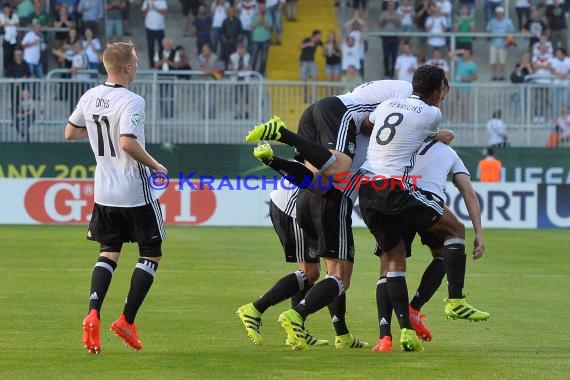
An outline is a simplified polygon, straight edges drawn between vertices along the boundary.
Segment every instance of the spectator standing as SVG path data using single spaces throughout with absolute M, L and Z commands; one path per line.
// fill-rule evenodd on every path
M 493 38 L 490 44 L 490 62 L 492 70 L 492 80 L 496 80 L 500 81 L 505 80 L 506 48 L 507 50 L 506 42 L 506 38 L 503 36 Z M 505 11 L 503 7 L 495 7 L 495 17 L 489 21 L 486 27 L 486 31 L 490 33 L 512 33 L 516 31 L 511 20 L 505 17 Z
M 89 63 L 88 58 L 83 48 L 83 45 L 81 41 L 76 41 L 73 46 L 72 64 L 70 69 L 71 77 L 76 80 L 71 85 L 71 95 L 69 98 L 69 102 L 70 112 L 73 112 L 79 99 L 89 86 L 90 74 L 85 72 L 89 67 Z
M 105 28 L 106 36 L 108 43 L 116 42 L 121 39 L 124 35 L 123 13 L 129 5 L 129 0 L 106 0 L 106 19 L 105 17 L 106 24 Z
M 30 143 L 30 129 L 31 125 L 35 122 L 35 102 L 32 96 L 30 91 L 27 89 L 23 89 L 21 92 L 21 97 L 20 104 L 16 120 L 16 130 L 19 131 L 22 136 L 25 137 L 26 143 Z
M 245 43 L 241 41 L 237 43 L 236 50 L 233 54 L 230 55 L 228 69 L 230 70 L 237 71 L 237 81 L 240 83 L 236 86 L 235 101 L 235 112 L 234 119 L 249 119 L 249 84 L 248 86 L 251 70 L 251 57 L 246 48 Z
M 502 119 L 502 110 L 497 110 L 492 113 L 492 118 L 487 122 L 486 127 L 488 135 L 488 147 L 496 148 L 499 147 L 505 147 L 507 144 L 506 125 Z
M 297 0 L 286 0 L 287 6 L 287 17 L 288 21 L 296 22 L 297 20 Z
M 10 64 L 14 59 L 14 52 L 17 46 L 17 28 L 19 25 L 19 16 L 14 12 L 9 2 L 4 3 L 2 12 L 0 15 L 0 28 L 3 28 L 4 33 L 3 34 L 2 44 L 3 50 L 3 70 L 6 70 Z
M 165 37 L 162 42 L 162 54 L 160 57 L 156 51 L 153 61 L 153 65 L 156 70 L 159 70 L 163 73 L 167 73 L 178 69 L 180 61 L 180 54 L 174 47 L 173 41 L 170 37 Z M 174 76 L 164 76 L 159 76 L 161 83 L 159 84 L 160 102 L 160 116 L 163 118 L 172 118 L 174 115 L 174 104 L 175 100 L 174 91 L 174 85 L 170 81 L 174 79 Z
M 257 13 L 258 5 L 256 0 L 239 0 L 237 3 L 237 8 L 239 12 L 239 16 L 242 26 L 244 36 L 246 40 L 247 44 L 248 51 L 252 54 L 252 45 L 251 41 L 252 33 L 252 21 L 254 17 Z
M 31 25 L 32 21 L 33 21 L 34 7 L 32 0 L 20 0 L 16 7 L 16 11 L 20 21 L 20 26 L 27 26 Z
M 502 0 L 485 0 L 484 9 L 485 20 L 485 24 L 489 24 L 487 23 L 494 17 L 496 8 L 501 6 Z
M 242 40 L 242 35 L 243 31 L 241 21 L 237 16 L 237 9 L 234 5 L 228 9 L 228 17 L 224 21 L 222 25 L 221 32 L 221 59 L 227 64 L 229 60 L 230 54 L 236 51 L 237 43 Z
M 447 18 L 441 14 L 441 6 L 439 3 L 435 3 L 430 7 L 431 13 L 426 20 L 425 26 L 427 31 L 432 34 L 443 33 L 451 26 L 447 24 Z M 437 47 L 437 48 L 441 49 L 444 54 L 447 52 L 446 39 L 444 36 L 431 36 L 427 38 L 428 51 L 428 55 L 432 56 L 433 49 Z
M 166 0 L 144 0 L 141 7 L 141 10 L 145 16 L 145 22 L 144 20 L 149 65 L 153 67 L 153 60 L 155 53 L 155 46 L 158 46 L 158 52 L 159 56 L 162 56 L 162 41 L 165 36 L 165 31 L 166 23 L 165 16 L 168 9 L 168 5 Z
M 516 64 L 514 71 L 511 74 L 510 79 L 512 83 L 519 84 L 526 82 L 526 77 L 534 72 L 532 66 L 530 53 L 528 51 L 524 51 L 521 56 L 520 62 Z M 523 87 L 519 87 L 513 95 L 512 99 L 515 103 L 515 113 L 517 120 L 520 120 L 520 117 L 523 113 L 522 109 L 525 109 L 527 101 L 527 89 Z
M 321 35 L 321 30 L 314 30 L 311 35 L 303 40 L 300 45 L 300 77 L 301 81 L 305 82 L 304 91 L 304 102 L 309 103 L 308 90 L 306 82 L 310 80 L 318 80 L 318 68 L 315 59 L 316 49 L 320 46 L 322 46 Z
M 486 156 L 478 162 L 477 176 L 480 182 L 500 182 L 502 177 L 502 164 L 500 160 L 495 157 L 495 149 L 491 147 L 486 149 Z
M 366 21 L 356 16 L 349 20 L 345 22 L 344 26 L 347 36 L 353 37 L 356 45 L 360 50 L 358 54 L 360 61 L 358 66 L 360 71 L 360 75 L 364 77 L 364 58 L 367 48 L 366 34 L 367 32 L 367 25 Z
M 548 50 L 548 45 L 542 43 L 539 47 L 539 53 L 532 58 L 532 64 L 534 72 L 534 77 L 532 83 L 545 86 L 535 87 L 531 88 L 532 98 L 532 104 L 534 104 L 534 114 L 533 123 L 542 123 L 546 121 L 546 114 L 547 106 L 550 100 L 549 92 L 549 88 L 548 88 L 552 81 L 551 72 L 552 71 L 551 64 L 553 56 Z
M 329 31 L 327 40 L 323 46 L 323 54 L 325 58 L 325 70 L 327 77 L 327 81 L 339 81 L 340 79 L 342 68 L 341 64 L 342 52 L 338 42 L 334 31 Z
M 473 14 L 471 14 L 467 5 L 462 5 L 459 10 L 459 14 L 457 17 L 453 26 L 453 31 L 461 33 L 470 33 L 475 31 L 475 18 Z M 472 51 L 473 37 L 465 36 L 460 36 L 456 38 L 456 49 L 468 49 Z
M 53 21 L 52 26 L 58 28 L 67 28 L 69 29 L 75 26 L 74 22 L 68 15 L 69 13 L 67 4 L 61 4 L 57 9 L 57 13 Z M 59 31 L 54 33 L 54 49 L 59 49 L 63 44 L 67 38 L 69 32 L 63 31 Z
M 78 2 L 77 0 L 57 0 L 55 1 L 54 12 L 54 16 L 57 17 L 60 13 L 62 6 L 63 8 L 64 6 L 67 11 L 67 18 L 72 21 L 75 25 L 76 21 L 76 6 Z
M 122 11 L 123 31 L 124 36 L 130 36 L 131 34 L 129 27 L 130 18 L 131 10 L 131 4 L 132 0 L 125 0 L 126 2 L 126 6 Z
M 561 47 L 566 50 L 568 49 L 567 30 L 566 13 L 568 10 L 568 5 L 565 3 L 561 4 L 560 0 L 553 0 L 551 5 L 547 5 L 545 13 L 548 27 L 550 31 L 550 39 L 554 47 L 554 48 Z
M 441 15 L 445 17 L 447 26 L 446 31 L 450 30 L 453 24 L 453 6 L 450 0 L 437 0 L 436 3 L 436 7 L 437 5 L 440 9 Z M 449 41 L 446 43 L 449 44 Z
M 418 32 L 426 32 L 426 21 L 430 14 L 430 0 L 421 0 L 418 4 L 415 9 L 415 16 L 416 28 Z M 418 37 L 417 39 L 418 45 L 416 51 L 416 55 L 419 61 L 424 61 L 426 57 L 426 45 L 427 37 Z
M 383 12 L 378 22 L 379 27 L 386 32 L 392 32 L 395 34 L 391 36 L 383 36 L 382 41 L 384 60 L 383 59 L 384 67 L 384 74 L 385 78 L 394 78 L 394 72 L 395 62 L 398 54 L 399 38 L 397 35 L 401 30 L 402 25 L 400 17 L 395 11 L 395 5 L 393 2 L 389 2 L 386 11 Z
M 396 10 L 396 12 L 399 16 L 402 24 L 400 29 L 404 32 L 412 32 L 414 28 L 415 11 L 413 5 L 410 4 L 410 0 L 401 0 L 400 4 Z M 410 38 L 405 36 L 402 40 L 405 42 L 410 43 Z
M 538 9 L 534 8 L 530 12 L 530 17 L 525 23 L 522 28 L 522 32 L 530 33 L 532 36 L 529 40 L 529 51 L 532 52 L 535 43 L 539 42 L 541 36 L 543 35 L 547 36 L 547 25 L 542 19 L 541 15 Z
M 211 43 L 213 50 L 216 54 L 220 54 L 221 50 L 221 31 L 223 23 L 228 15 L 228 9 L 230 5 L 228 1 L 224 0 L 214 0 L 211 5 L 212 24 L 211 25 Z
M 32 21 L 32 29 L 25 34 L 21 42 L 21 45 L 23 49 L 23 59 L 29 66 L 31 75 L 35 78 L 43 78 L 44 75 L 42 66 L 40 60 L 41 56 L 42 44 L 41 25 L 36 21 Z M 34 91 L 34 96 L 37 95 Z
M 200 5 L 200 0 L 180 0 L 182 7 L 182 21 L 183 33 L 185 37 L 189 36 L 190 27 L 193 23 L 193 19 L 190 21 L 190 15 L 191 13 L 194 19 L 197 15 L 198 9 L 199 3 Z
M 476 13 L 476 7 L 475 0 L 459 0 L 459 8 L 460 8 L 464 5 L 468 7 L 469 11 L 469 14 L 475 17 Z
M 360 67 L 361 57 L 361 48 L 357 45 L 354 37 L 349 35 L 341 45 L 341 68 L 343 72 L 346 72 L 350 66 L 355 67 L 360 73 L 361 65 Z
M 79 35 L 75 27 L 70 27 L 68 31 L 67 36 L 60 48 L 53 48 L 52 52 L 58 63 L 59 68 L 71 69 L 73 56 L 74 54 L 73 47 L 76 42 L 80 41 Z M 70 83 L 62 83 L 59 88 L 58 95 L 56 95 L 56 100 L 61 100 L 68 99 L 70 91 L 71 85 Z M 62 79 L 67 79 L 71 77 L 70 72 L 60 74 Z
M 283 25 L 283 7 L 285 0 L 265 0 L 266 10 L 271 16 L 273 20 L 273 25 L 272 34 L 275 34 L 275 39 L 272 38 L 272 43 L 276 45 L 281 45 L 282 41 Z
M 258 6 L 258 13 L 253 17 L 251 25 L 252 30 L 251 41 L 252 69 L 258 72 L 265 77 L 266 66 L 273 22 L 270 14 L 266 12 L 265 4 L 261 2 Z
M 552 83 L 554 84 L 552 100 L 552 114 L 556 115 L 560 112 L 561 108 L 570 104 L 570 99 L 568 95 L 568 87 L 570 83 L 569 77 L 570 73 L 570 59 L 567 55 L 565 48 L 556 48 L 555 55 L 551 60 L 550 66 L 551 68 L 551 73 L 555 78 Z
M 102 0 L 80 0 L 77 6 L 77 10 L 79 14 L 81 14 L 81 29 L 83 32 L 88 28 L 93 31 L 94 35 L 98 35 L 98 27 L 99 23 L 103 21 L 104 15 L 104 6 Z
M 396 59 L 395 68 L 395 79 L 399 80 L 403 80 L 412 83 L 413 75 L 418 66 L 418 62 L 416 57 L 411 54 L 411 47 L 408 43 L 404 43 L 401 48 L 402 52 Z
M 444 70 L 446 78 L 448 78 L 449 70 L 449 66 L 446 60 L 443 58 L 441 50 L 438 48 L 433 49 L 433 53 L 432 57 L 425 62 L 425 64 L 429 64 L 440 68 Z
M 529 0 L 516 0 L 515 3 L 515 8 L 517 16 L 518 24 L 518 29 L 521 30 L 526 24 L 529 21 L 531 12 L 531 5 Z
M 19 48 L 14 49 L 14 59 L 8 66 L 4 75 L 8 78 L 17 79 L 11 82 L 10 89 L 11 90 L 10 97 L 12 113 L 15 117 L 14 124 L 19 134 L 21 132 L 18 127 L 18 123 L 17 116 L 21 108 L 20 104 L 23 90 L 28 88 L 27 84 L 19 80 L 27 78 L 30 78 L 31 74 L 29 66 L 23 59 L 23 51 Z
M 193 33 L 196 37 L 197 48 L 197 52 L 202 52 L 202 46 L 206 43 L 211 44 L 212 24 L 213 20 L 205 4 L 201 3 L 198 7 L 198 11 L 197 15 L 194 20 L 193 25 Z
M 94 32 L 90 28 L 86 28 L 84 32 L 84 38 L 82 42 L 83 48 L 88 60 L 88 69 L 95 70 L 99 71 L 100 67 L 100 54 L 102 51 L 102 46 L 99 39 L 95 37 Z M 96 73 L 90 75 L 91 79 L 96 79 L 99 75 Z
M 450 112 L 449 119 L 452 120 L 454 116 L 457 118 L 456 122 L 466 122 L 470 119 L 472 110 L 468 106 L 472 97 L 470 84 L 478 79 L 478 66 L 473 60 L 472 52 L 468 48 L 449 52 L 450 57 L 456 64 L 455 76 L 454 81 L 461 84 L 457 89 L 457 97 L 450 97 Z M 459 110 L 459 114 L 455 116 L 452 112 L 454 109 Z
M 43 10 L 42 0 L 34 0 L 34 12 L 32 16 L 33 20 L 36 20 L 40 25 L 42 30 L 51 26 L 51 17 L 49 13 Z M 48 31 L 43 31 L 41 34 L 41 40 L 42 44 L 40 60 L 44 74 L 48 69 L 48 52 L 47 48 L 49 41 Z

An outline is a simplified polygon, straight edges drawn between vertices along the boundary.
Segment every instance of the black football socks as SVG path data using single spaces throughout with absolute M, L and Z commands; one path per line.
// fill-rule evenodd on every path
M 391 321 L 393 309 L 388 295 L 387 286 L 387 281 L 385 276 L 382 276 L 377 283 L 376 292 L 376 296 L 377 310 L 378 320 L 380 331 L 380 338 L 383 338 L 385 336 L 391 336 Z
M 440 286 L 445 274 L 445 267 L 443 257 L 434 257 L 432 261 L 423 273 L 420 284 L 415 294 L 410 303 L 411 307 L 419 311 L 432 297 Z
M 151 286 L 156 275 L 156 271 L 158 266 L 157 262 L 148 259 L 140 258 L 134 269 L 131 279 L 131 284 L 127 298 L 124 307 L 124 312 L 125 320 L 129 323 L 134 323 L 135 317 Z
M 89 302 L 89 310 L 96 309 L 99 316 L 102 305 L 112 279 L 113 273 L 117 266 L 116 262 L 104 256 L 100 256 L 93 269 L 91 282 L 91 286 Z
M 466 267 L 466 263 L 465 244 L 464 239 L 454 238 L 444 242 L 444 263 L 448 284 L 448 297 L 452 299 L 462 298 L 464 297 L 463 292 Z

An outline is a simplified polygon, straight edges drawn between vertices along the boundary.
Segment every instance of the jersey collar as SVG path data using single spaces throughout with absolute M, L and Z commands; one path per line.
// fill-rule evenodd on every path
M 109 87 L 117 88 L 121 88 L 125 86 L 118 84 L 110 82 L 106 82 L 102 85 Z

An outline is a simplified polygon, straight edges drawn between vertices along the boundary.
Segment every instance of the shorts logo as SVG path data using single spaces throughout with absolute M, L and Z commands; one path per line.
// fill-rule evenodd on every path
M 314 259 L 315 258 L 317 257 L 317 253 L 315 249 L 311 247 L 308 250 L 308 256 Z
M 138 114 L 133 114 L 130 119 L 132 124 L 136 127 L 139 125 L 140 121 L 140 115 Z
M 353 142 L 349 142 L 348 145 L 348 149 L 351 154 L 354 154 L 355 152 L 355 144 Z

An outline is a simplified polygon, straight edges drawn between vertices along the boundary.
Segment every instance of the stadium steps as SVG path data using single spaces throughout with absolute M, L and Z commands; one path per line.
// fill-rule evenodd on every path
M 311 35 L 314 30 L 321 30 L 323 41 L 327 39 L 327 34 L 331 29 L 337 33 L 337 38 L 340 38 L 340 34 L 334 0 L 298 1 L 297 17 L 299 21 L 293 22 L 287 20 L 285 10 L 283 20 L 283 38 L 281 46 L 271 45 L 269 50 L 266 77 L 270 80 L 295 81 L 300 80 L 299 68 L 300 46 L 303 39 Z M 282 96 L 275 95 L 271 97 L 271 112 L 280 116 L 289 128 L 296 130 L 300 115 L 308 104 L 304 103 L 303 88 L 297 87 L 293 90 L 287 88 L 288 107 L 284 108 L 280 100 Z M 318 48 L 315 56 L 319 70 L 318 76 L 320 80 L 325 80 L 326 76 L 324 69 L 325 61 L 322 55 L 322 49 Z

